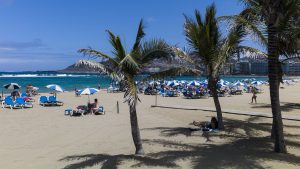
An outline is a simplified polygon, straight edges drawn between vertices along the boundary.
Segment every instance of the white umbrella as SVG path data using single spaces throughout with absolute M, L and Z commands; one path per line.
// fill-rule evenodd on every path
M 180 84 L 175 80 L 171 81 L 168 81 L 167 86 L 178 86 Z
M 99 92 L 99 90 L 94 88 L 84 88 L 86 89 L 79 90 L 78 93 L 80 95 L 88 95 L 89 102 L 90 102 L 90 98 L 89 95 L 95 94 L 95 93 Z
M 235 86 L 244 86 L 244 83 L 243 83 L 239 81 L 233 84 Z
M 60 86 L 55 84 L 52 84 L 48 85 L 45 87 L 53 90 L 57 92 L 64 92 L 65 90 Z

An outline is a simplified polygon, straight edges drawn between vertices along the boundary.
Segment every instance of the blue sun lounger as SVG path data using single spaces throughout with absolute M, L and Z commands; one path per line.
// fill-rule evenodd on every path
M 18 104 L 13 102 L 13 101 L 11 97 L 6 97 L 3 102 L 2 105 L 3 109 L 5 107 L 10 107 L 10 109 L 17 108 L 23 108 Z
M 31 103 L 25 102 L 23 98 L 17 98 L 16 100 L 16 104 L 17 104 L 23 108 L 23 107 L 26 108 L 33 108 L 33 104 Z

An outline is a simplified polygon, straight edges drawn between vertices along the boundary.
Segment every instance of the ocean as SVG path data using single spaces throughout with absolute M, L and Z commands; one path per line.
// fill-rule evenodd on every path
M 63 74 L 52 72 L 33 73 L 31 72 L 13 72 L 15 73 L 0 72 L 0 84 L 4 93 L 12 92 L 11 91 L 4 89 L 2 86 L 9 83 L 17 83 L 22 86 L 21 91 L 26 89 L 26 85 L 31 84 L 34 86 L 39 88 L 39 92 L 49 92 L 51 91 L 44 86 L 51 84 L 57 84 L 64 88 L 65 90 L 69 91 L 73 91 L 75 88 L 80 89 L 88 87 L 93 87 L 97 88 L 100 83 L 101 88 L 108 88 L 111 83 L 111 79 L 107 76 L 103 75 L 91 74 Z M 257 80 L 263 80 L 263 81 L 267 80 L 267 76 L 222 76 L 221 78 L 228 81 L 232 82 L 243 79 L 250 78 L 254 78 Z M 164 80 L 185 80 L 189 81 L 194 80 L 203 80 L 207 77 L 191 76 L 176 76 L 174 77 L 170 77 Z M 147 75 L 141 75 L 137 80 L 141 79 Z

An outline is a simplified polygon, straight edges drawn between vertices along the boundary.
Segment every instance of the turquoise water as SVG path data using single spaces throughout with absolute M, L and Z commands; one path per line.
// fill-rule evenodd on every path
M 39 92 L 49 92 L 49 89 L 45 88 L 46 85 L 51 84 L 57 84 L 63 87 L 65 90 L 70 91 L 74 90 L 75 88 L 80 89 L 88 87 L 93 87 L 97 88 L 98 84 L 100 84 L 102 88 L 107 88 L 110 86 L 111 80 L 108 76 L 99 75 L 91 74 L 58 74 L 49 72 L 47 73 L 26 73 L 0 73 L 0 85 L 2 86 L 9 83 L 17 83 L 22 86 L 21 90 L 25 90 L 25 86 L 29 84 L 40 88 Z M 260 77 L 252 76 L 223 76 L 222 79 L 232 82 L 235 81 L 248 78 L 254 78 L 257 80 L 267 80 L 267 77 L 258 76 Z M 171 77 L 164 80 L 185 80 L 189 81 L 194 80 L 202 80 L 206 79 L 205 77 L 193 76 L 177 76 L 175 77 Z M 5 93 L 10 92 L 3 88 L 2 88 Z M 142 76 L 137 79 L 141 79 L 144 77 Z

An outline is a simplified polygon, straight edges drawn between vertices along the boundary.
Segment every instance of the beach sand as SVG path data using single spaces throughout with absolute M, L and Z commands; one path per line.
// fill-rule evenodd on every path
M 288 154 L 277 154 L 273 152 L 273 144 L 270 135 L 272 119 L 259 117 L 223 114 L 226 130 L 218 133 L 203 133 L 199 131 L 190 132 L 189 128 L 194 126 L 190 124 L 193 120 L 202 121 L 208 121 L 216 113 L 204 111 L 154 108 L 150 108 L 155 101 L 155 96 L 140 95 L 142 103 L 139 103 L 137 110 L 143 144 L 146 156 L 134 156 L 134 147 L 131 135 L 128 106 L 123 101 L 123 93 L 107 93 L 103 90 L 90 98 L 97 98 L 106 110 L 106 115 L 88 115 L 80 117 L 64 116 L 64 110 L 70 107 L 74 108 L 78 105 L 87 104 L 88 96 L 75 97 L 73 92 L 58 94 L 58 100 L 64 101 L 64 107 L 43 107 L 34 102 L 34 108 L 16 110 L 0 109 L 0 169 L 48 169 L 65 168 L 69 169 L 86 168 L 193 168 L 282 168 L 289 169 L 300 168 L 300 121 L 290 121 L 284 120 L 284 129 L 287 146 Z M 220 98 L 222 109 L 271 113 L 268 88 L 264 86 L 264 93 L 258 95 L 258 104 L 249 104 L 252 94 Z M 280 89 L 283 114 L 300 116 L 300 83 Z M 212 98 L 192 100 L 180 98 L 165 98 L 158 96 L 158 103 L 164 105 L 174 105 L 206 107 L 214 107 Z M 118 100 L 120 107 L 120 112 L 118 115 L 116 104 Z M 38 100 L 38 96 L 34 99 Z

